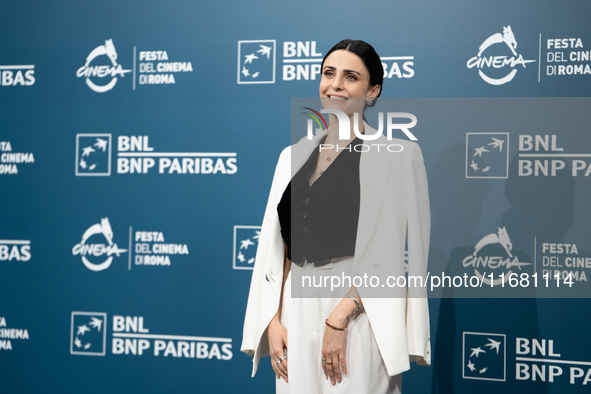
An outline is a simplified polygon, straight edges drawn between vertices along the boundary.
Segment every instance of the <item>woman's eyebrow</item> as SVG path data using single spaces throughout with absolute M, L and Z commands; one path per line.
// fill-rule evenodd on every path
M 342 70 L 345 72 L 349 72 L 357 74 L 361 76 L 361 75 L 358 71 L 345 69 L 346 70 Z M 324 69 L 328 69 L 327 68 L 332 70 L 336 70 L 336 68 L 332 66 L 324 66 Z

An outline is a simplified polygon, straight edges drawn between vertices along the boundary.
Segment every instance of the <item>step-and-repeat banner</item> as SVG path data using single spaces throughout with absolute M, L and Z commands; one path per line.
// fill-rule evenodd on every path
M 257 377 L 251 379 L 252 358 L 240 352 L 243 320 L 261 224 L 275 165 L 282 149 L 290 144 L 292 97 L 317 97 L 321 59 L 332 46 L 344 38 L 362 39 L 375 46 L 384 66 L 383 97 L 396 97 L 396 112 L 415 114 L 417 122 L 412 131 L 423 151 L 430 189 L 432 227 L 429 272 L 433 366 L 415 366 L 403 376 L 405 390 L 416 393 L 587 392 L 591 386 L 589 294 L 591 275 L 591 140 L 589 136 L 591 76 L 591 4 L 582 0 L 566 5 L 550 1 L 448 2 L 270 2 L 125 2 L 108 0 L 100 2 L 4 2 L 0 16 L 0 279 L 0 391 L 8 393 L 73 392 L 272 393 L 275 379 L 268 359 L 262 360 Z M 377 129 L 379 114 L 370 111 L 367 121 Z

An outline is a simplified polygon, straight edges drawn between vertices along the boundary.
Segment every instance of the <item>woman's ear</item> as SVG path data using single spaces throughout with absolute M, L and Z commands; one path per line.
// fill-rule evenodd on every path
M 378 97 L 378 96 L 381 91 L 381 85 L 374 85 L 370 90 L 368 97 L 370 97 L 374 98 Z

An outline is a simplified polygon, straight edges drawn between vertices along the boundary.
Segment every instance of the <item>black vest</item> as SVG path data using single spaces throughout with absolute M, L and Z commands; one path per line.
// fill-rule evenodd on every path
M 309 262 L 314 262 L 316 266 L 328 263 L 334 258 L 354 255 L 359 213 L 360 190 L 359 175 L 360 152 L 356 152 L 353 147 L 363 141 L 356 137 L 348 146 L 352 151 L 342 150 L 321 176 L 309 187 L 309 180 L 315 170 L 320 148 L 316 147 L 307 161 L 290 181 L 277 207 L 282 237 L 287 247 L 287 253 L 289 260 L 301 266 L 305 259 Z

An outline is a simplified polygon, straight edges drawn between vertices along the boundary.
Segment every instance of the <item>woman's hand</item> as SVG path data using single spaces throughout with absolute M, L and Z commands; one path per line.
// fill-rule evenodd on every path
M 334 330 L 327 325 L 323 336 L 322 359 L 327 361 L 322 361 L 322 365 L 326 379 L 330 378 L 333 385 L 342 381 L 342 374 L 347 374 L 346 353 L 347 331 Z M 336 327 L 343 328 L 346 326 L 347 320 L 335 318 L 331 315 L 328 319 L 328 323 Z
M 269 324 L 268 329 L 268 336 L 270 353 L 272 366 L 277 378 L 283 377 L 286 382 L 288 382 L 287 366 L 288 362 L 287 357 L 285 357 L 285 351 L 287 348 L 287 330 L 280 322 L 278 315 L 276 315 Z M 280 358 L 283 358 L 279 364 Z

